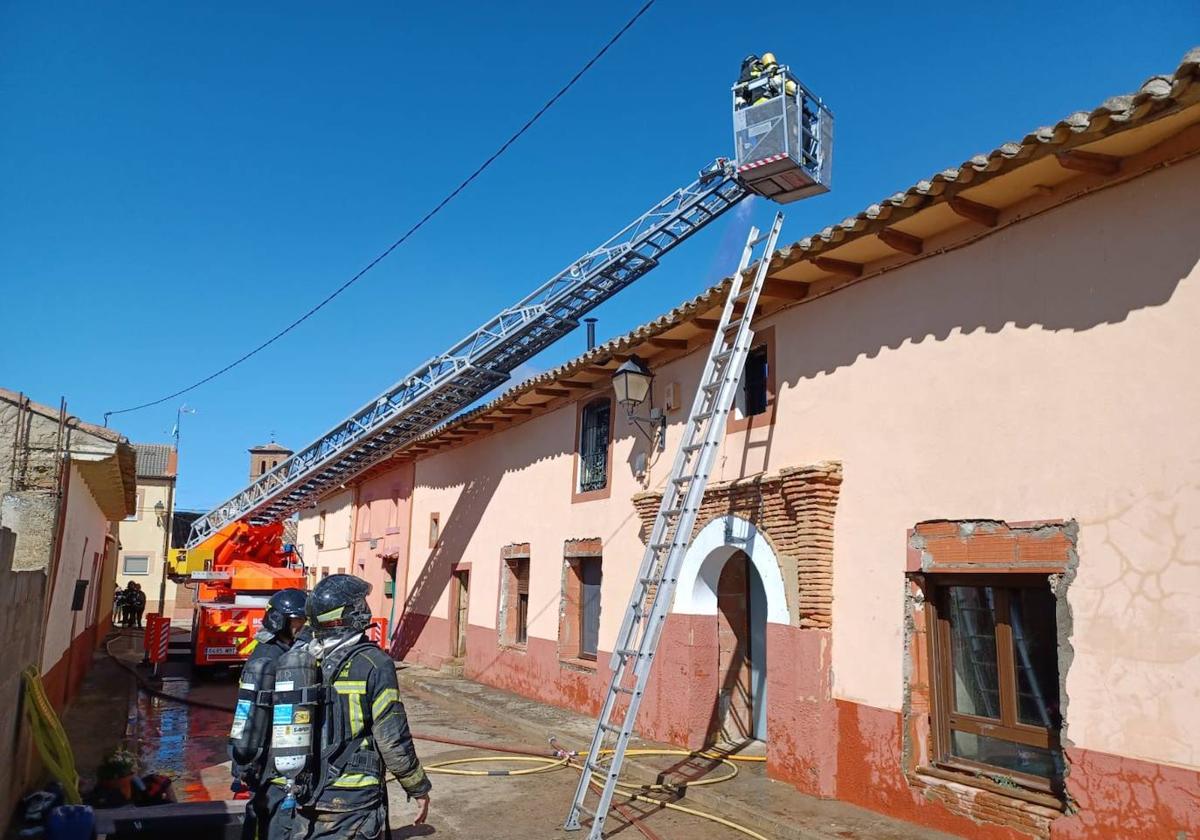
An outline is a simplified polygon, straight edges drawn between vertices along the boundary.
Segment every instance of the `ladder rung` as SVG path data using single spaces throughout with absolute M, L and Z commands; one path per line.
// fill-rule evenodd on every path
M 619 693 L 626 694 L 631 696 L 637 693 L 637 689 L 618 686 L 615 690 Z
M 675 543 L 671 542 L 661 542 L 659 543 L 652 543 L 650 547 L 656 551 L 671 547 Z
M 692 482 L 696 476 L 690 475 L 686 475 L 671 479 L 672 483 L 680 486 Z
M 579 811 L 594 819 L 596 815 L 594 811 L 582 804 L 576 802 L 575 808 Z
M 625 657 L 634 657 L 639 655 L 639 651 L 632 649 L 622 649 L 615 652 L 620 656 Z
M 715 382 L 711 382 L 701 387 L 705 392 L 709 392 L 717 390 L 720 388 L 724 381 L 723 378 Z
M 689 444 L 682 447 L 685 452 L 692 452 L 697 451 L 704 447 L 707 442 L 703 441 L 699 443 Z
M 727 331 L 739 327 L 745 319 L 744 317 L 731 321 L 724 326 L 723 330 Z
M 599 728 L 603 730 L 611 733 L 620 735 L 622 731 L 621 727 L 615 726 L 610 724 L 600 723 Z
M 729 350 L 723 351 L 711 357 L 715 360 L 723 361 L 729 359 L 734 353 L 736 348 L 730 348 Z

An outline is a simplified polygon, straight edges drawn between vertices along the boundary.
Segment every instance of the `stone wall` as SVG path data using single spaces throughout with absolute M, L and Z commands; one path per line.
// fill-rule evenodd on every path
M 21 672 L 26 666 L 37 662 L 40 650 L 46 577 L 43 569 L 13 570 L 12 562 L 19 536 L 8 527 L 0 527 L 0 639 L 4 643 L 5 656 L 0 658 L 0 753 L 7 758 L 0 762 L 0 827 L 5 825 L 28 781 L 30 769 L 30 745 L 23 719 L 24 711 Z

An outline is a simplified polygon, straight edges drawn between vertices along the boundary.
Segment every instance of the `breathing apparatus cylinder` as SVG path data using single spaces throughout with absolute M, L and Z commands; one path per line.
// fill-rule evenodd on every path
M 230 756 L 237 765 L 255 765 L 263 759 L 271 733 L 271 713 L 270 694 L 275 688 L 275 658 L 261 657 L 247 662 L 242 670 L 233 722 L 230 733 Z
M 314 759 L 314 735 L 319 722 L 321 674 L 316 658 L 308 652 L 305 645 L 297 645 L 278 659 L 275 667 L 274 702 L 269 760 L 277 774 L 285 780 L 285 797 L 282 807 L 287 811 L 295 808 L 298 795 L 303 794 L 316 763 Z

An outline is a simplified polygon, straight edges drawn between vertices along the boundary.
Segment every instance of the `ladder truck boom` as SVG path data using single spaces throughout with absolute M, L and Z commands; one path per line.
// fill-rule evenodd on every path
M 192 549 L 231 523 L 241 521 L 257 524 L 275 522 L 309 505 L 430 431 L 509 379 L 512 370 L 578 326 L 578 319 L 654 268 L 663 256 L 752 193 L 785 203 L 829 190 L 833 118 L 823 103 L 795 79 L 787 67 L 773 63 L 756 77 L 733 86 L 735 161 L 718 158 L 690 185 L 676 190 L 595 249 L 589 251 L 517 303 L 498 314 L 441 355 L 435 356 L 301 450 L 195 521 L 187 545 Z
M 506 381 L 512 370 L 578 326 L 579 318 L 655 267 L 661 257 L 749 195 L 731 162 L 719 157 L 691 184 L 672 193 L 598 247 L 587 252 L 519 302 L 499 313 L 445 352 L 429 360 L 373 400 L 194 523 L 187 547 L 194 547 L 230 523 L 241 520 L 263 523 L 286 517 L 400 449 Z

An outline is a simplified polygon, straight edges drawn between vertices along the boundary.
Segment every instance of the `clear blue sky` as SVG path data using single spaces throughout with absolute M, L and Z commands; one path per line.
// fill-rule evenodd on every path
M 74 414 L 99 423 L 105 411 L 155 398 L 220 367 L 307 308 L 387 245 L 500 143 L 610 36 L 641 3 L 492 3 L 58 3 L 0 0 L 0 281 L 4 331 L 0 344 L 0 384 L 52 405 L 64 394 Z M 728 87 L 744 54 L 772 49 L 830 104 L 838 119 L 833 193 L 789 207 L 784 240 L 800 239 L 927 175 L 1174 69 L 1186 49 L 1200 41 L 1196 0 L 1152 2 L 786 4 L 778 18 L 741 4 L 661 0 L 542 122 L 428 227 L 312 321 L 237 371 L 183 398 L 199 412 L 184 419 L 179 505 L 207 508 L 243 486 L 249 446 L 269 439 L 300 446 L 692 177 L 698 168 L 731 149 Z M 691 296 L 728 269 L 747 220 L 730 216 L 671 256 L 661 267 L 598 311 L 600 339 L 611 337 Z M 165 441 L 174 422 L 175 403 L 112 420 L 134 441 Z M 582 330 L 536 361 L 543 369 L 583 349 Z M 760 199 L 752 215 L 765 220 L 772 209 Z

